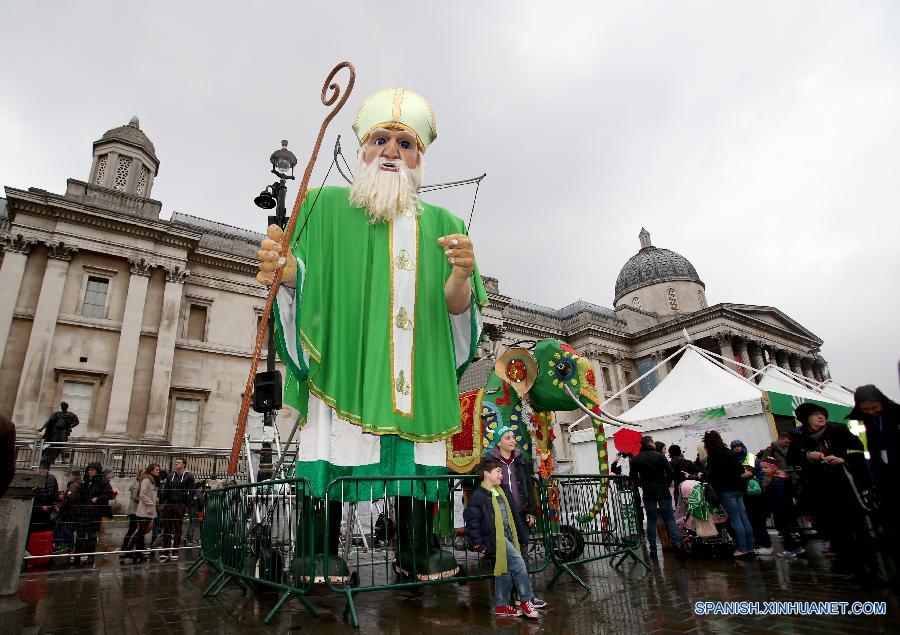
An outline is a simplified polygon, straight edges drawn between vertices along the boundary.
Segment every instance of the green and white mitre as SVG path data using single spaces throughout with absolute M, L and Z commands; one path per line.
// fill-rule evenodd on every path
M 311 479 L 314 495 L 321 497 L 329 481 L 340 476 L 405 476 L 446 474 L 446 440 L 461 428 L 457 380 L 473 357 L 482 330 L 481 309 L 488 301 L 477 267 L 471 278 L 473 295 L 469 310 L 459 315 L 449 314 L 443 289 L 452 269 L 437 241 L 441 236 L 465 232 L 464 222 L 445 209 L 422 202 L 419 214 L 398 214 L 388 222 L 372 223 L 366 210 L 350 205 L 348 188 L 327 187 L 310 191 L 300 211 L 299 229 L 307 222 L 302 234 L 291 236 L 292 251 L 297 261 L 296 290 L 280 286 L 276 302 L 276 347 L 287 368 L 285 402 L 298 410 L 305 421 L 299 433 L 297 475 Z M 344 490 L 343 500 L 365 500 L 382 496 L 385 491 L 365 486 Z M 387 494 L 415 495 L 433 500 L 439 494 L 407 483 Z

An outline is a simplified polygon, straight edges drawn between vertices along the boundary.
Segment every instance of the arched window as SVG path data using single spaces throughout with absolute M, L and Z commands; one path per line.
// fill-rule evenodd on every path
M 634 296 L 631 301 L 632 307 L 639 310 L 642 308 L 641 304 L 640 299 L 638 296 Z
M 673 311 L 679 311 L 677 296 L 674 288 L 669 288 L 667 291 L 667 295 L 670 308 Z
M 706 304 L 702 289 L 697 291 L 697 296 L 698 304 L 701 308 L 705 308 Z

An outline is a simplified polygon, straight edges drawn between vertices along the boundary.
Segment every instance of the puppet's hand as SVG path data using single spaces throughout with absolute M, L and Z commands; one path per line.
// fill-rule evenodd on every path
M 267 230 L 267 238 L 262 241 L 257 256 L 260 270 L 256 278 L 261 285 L 269 286 L 273 284 L 276 270 L 284 268 L 281 283 L 293 288 L 296 283 L 296 259 L 290 254 L 286 257 L 280 256 L 283 233 L 282 229 L 276 225 L 270 225 Z

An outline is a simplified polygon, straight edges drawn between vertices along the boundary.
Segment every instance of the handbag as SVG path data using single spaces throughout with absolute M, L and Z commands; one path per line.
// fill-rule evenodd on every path
M 746 491 L 748 496 L 758 496 L 762 494 L 762 490 L 760 484 L 757 479 L 751 478 L 747 483 Z

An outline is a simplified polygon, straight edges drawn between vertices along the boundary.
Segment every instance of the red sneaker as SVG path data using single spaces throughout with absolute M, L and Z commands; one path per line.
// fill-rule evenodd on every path
M 501 617 L 518 617 L 522 615 L 522 611 L 518 608 L 513 606 L 500 606 L 495 608 L 495 616 Z
M 520 614 L 521 614 L 528 618 L 537 618 L 541 615 L 534 606 L 529 602 L 522 601 L 519 605 L 520 610 L 521 608 Z

